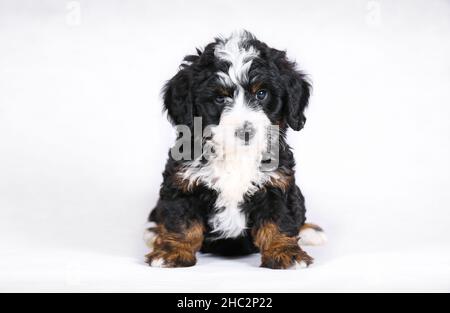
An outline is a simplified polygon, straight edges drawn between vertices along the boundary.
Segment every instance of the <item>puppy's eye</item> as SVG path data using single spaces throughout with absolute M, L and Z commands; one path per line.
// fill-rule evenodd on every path
M 267 98 L 268 92 L 267 90 L 263 89 L 261 89 L 256 92 L 255 96 L 257 100 L 262 101 Z
M 226 97 L 224 96 L 216 96 L 215 101 L 217 104 L 224 104 L 226 100 Z

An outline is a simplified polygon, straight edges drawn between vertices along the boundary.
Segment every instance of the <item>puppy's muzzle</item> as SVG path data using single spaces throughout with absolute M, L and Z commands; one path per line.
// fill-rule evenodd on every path
M 251 122 L 245 121 L 243 125 L 235 130 L 235 136 L 240 139 L 243 140 L 245 145 L 248 145 L 251 139 L 255 136 L 256 130 Z

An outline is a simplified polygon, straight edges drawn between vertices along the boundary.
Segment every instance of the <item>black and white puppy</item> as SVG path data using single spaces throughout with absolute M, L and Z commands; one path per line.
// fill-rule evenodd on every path
M 172 123 L 179 126 L 177 144 L 171 149 L 163 177 L 159 201 L 150 215 L 146 239 L 151 251 L 147 256 L 148 265 L 162 267 L 183 267 L 195 265 L 197 251 L 225 255 L 239 255 L 260 252 L 262 256 L 262 266 L 277 269 L 308 266 L 314 260 L 301 249 L 299 244 L 322 244 L 326 239 L 320 227 L 312 224 L 305 224 L 305 210 L 304 197 L 295 182 L 295 159 L 284 137 L 288 127 L 298 131 L 305 125 L 304 111 L 309 99 L 311 86 L 303 73 L 296 69 L 296 64 L 287 59 L 285 52 L 271 48 L 246 31 L 239 31 L 226 38 L 218 38 L 196 54 L 186 56 L 180 70 L 166 85 L 164 91 L 164 106 Z

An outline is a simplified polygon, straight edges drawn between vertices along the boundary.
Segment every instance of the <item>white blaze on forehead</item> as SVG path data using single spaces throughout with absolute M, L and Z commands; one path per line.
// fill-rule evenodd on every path
M 252 38 L 250 34 L 244 31 L 233 33 L 229 38 L 217 44 L 214 52 L 216 57 L 231 64 L 227 73 L 219 73 L 219 77 L 229 86 L 229 79 L 233 84 L 237 85 L 242 82 L 248 80 L 248 73 L 254 58 L 258 57 L 259 53 L 253 46 L 244 47 L 244 43 Z

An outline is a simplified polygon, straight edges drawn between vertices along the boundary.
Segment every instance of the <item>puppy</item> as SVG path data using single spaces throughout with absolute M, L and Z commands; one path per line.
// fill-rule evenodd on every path
M 311 86 L 303 73 L 296 68 L 296 64 L 287 59 L 285 52 L 271 48 L 247 31 L 239 31 L 226 38 L 218 38 L 196 54 L 186 56 L 178 72 L 166 85 L 163 91 L 164 107 L 171 122 L 177 126 L 178 134 L 176 143 L 169 153 L 157 204 L 150 214 L 148 227 L 145 239 L 152 251 L 146 256 L 148 265 L 156 267 L 186 267 L 196 265 L 196 252 L 213 253 L 230 256 L 260 252 L 262 259 L 261 267 L 276 269 L 309 266 L 314 261 L 298 244 L 321 244 L 326 240 L 321 228 L 312 224 L 305 224 L 305 200 L 295 181 L 295 161 L 285 135 L 288 128 L 298 131 L 302 129 L 306 121 L 304 111 L 308 104 Z

